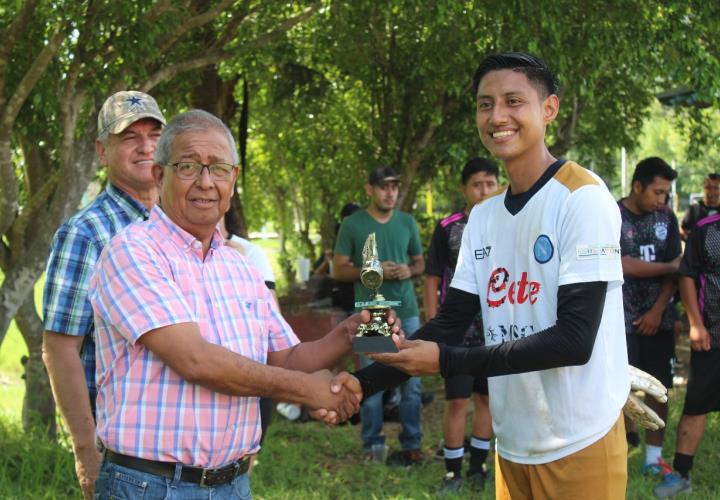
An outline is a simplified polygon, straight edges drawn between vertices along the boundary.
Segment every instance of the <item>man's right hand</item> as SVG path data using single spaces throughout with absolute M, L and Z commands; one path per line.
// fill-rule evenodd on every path
M 98 476 L 102 458 L 102 454 L 97 450 L 95 446 L 91 446 L 86 448 L 74 450 L 75 458 L 75 471 L 85 500 L 90 500 L 94 499 L 95 482 Z
M 337 394 L 344 390 L 348 390 L 353 393 L 358 402 L 362 401 L 363 397 L 361 385 L 356 377 L 347 372 L 340 372 L 331 379 L 330 388 L 331 392 Z M 312 417 L 325 423 L 331 425 L 342 423 L 343 421 L 338 419 L 337 414 L 333 411 L 322 408 L 311 412 Z
M 328 370 L 321 370 L 310 374 L 310 385 L 309 390 L 310 398 L 305 404 L 313 410 L 323 409 L 327 411 L 328 418 L 322 418 L 329 423 L 338 423 L 346 420 L 359 411 L 360 401 L 362 396 L 351 390 L 347 386 L 338 383 L 332 373 Z M 338 389 L 335 393 L 330 389 L 333 385 Z M 333 412 L 335 417 L 331 419 Z

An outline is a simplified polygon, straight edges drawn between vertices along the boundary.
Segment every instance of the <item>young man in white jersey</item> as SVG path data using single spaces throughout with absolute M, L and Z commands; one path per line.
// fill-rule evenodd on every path
M 557 82 L 543 61 L 527 54 L 507 53 L 486 57 L 472 79 L 477 102 L 476 121 L 481 140 L 490 153 L 503 161 L 511 185 L 473 208 L 463 238 L 457 268 L 446 299 L 437 316 L 418 332 L 420 337 L 445 343 L 397 340 L 401 353 L 373 355 L 375 359 L 414 374 L 440 373 L 446 377 L 459 374 L 488 375 L 493 428 L 497 437 L 496 498 L 543 498 L 624 499 L 627 477 L 627 447 L 621 411 L 630 389 L 623 321 L 621 256 L 619 247 L 620 219 L 618 208 L 603 182 L 596 175 L 572 162 L 555 159 L 544 144 L 546 127 L 558 116 Z M 462 334 L 474 315 L 482 309 L 486 346 L 470 348 L 450 347 L 451 339 Z M 388 367 L 377 364 L 355 373 L 366 396 L 399 376 Z

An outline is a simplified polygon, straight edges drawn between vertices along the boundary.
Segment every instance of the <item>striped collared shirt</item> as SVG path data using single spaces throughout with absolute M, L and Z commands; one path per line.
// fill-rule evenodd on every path
M 72 216 L 57 229 L 52 242 L 47 266 L 43 300 L 44 330 L 75 336 L 85 336 L 80 354 L 83 364 L 93 412 L 95 407 L 95 349 L 93 331 L 93 312 L 87 294 L 90 277 L 102 250 L 112 237 L 132 222 L 144 220 L 148 215 L 147 209 L 141 204 L 112 184 L 108 183 L 106 189 L 89 205 Z
M 221 466 L 259 449 L 260 435 L 258 398 L 224 395 L 188 382 L 138 341 L 143 334 L 160 327 L 187 322 L 197 323 L 203 338 L 257 362 L 266 363 L 267 353 L 289 348 L 299 342 L 279 312 L 260 274 L 248 264 L 240 253 L 225 245 L 218 230 L 203 261 L 201 242 L 172 222 L 160 208 L 154 207 L 148 222 L 132 225 L 110 242 L 101 256 L 90 286 L 90 297 L 95 314 L 97 353 L 98 412 L 97 425 L 99 438 L 111 450 L 136 457 L 206 467 Z

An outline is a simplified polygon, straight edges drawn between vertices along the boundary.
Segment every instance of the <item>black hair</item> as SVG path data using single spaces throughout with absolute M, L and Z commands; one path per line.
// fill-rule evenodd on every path
M 488 73 L 492 71 L 507 69 L 525 74 L 528 80 L 539 89 L 543 98 L 558 93 L 559 84 L 555 76 L 545 62 L 541 59 L 537 57 L 526 53 L 516 52 L 504 52 L 506 53 L 492 54 L 485 57 L 481 62 L 474 74 L 472 82 L 473 97 L 477 97 L 478 87 L 483 77 Z
M 471 158 L 465 165 L 461 174 L 461 181 L 464 186 L 473 175 L 479 172 L 485 172 L 489 175 L 495 176 L 497 179 L 499 176 L 499 170 L 496 164 L 492 160 L 481 158 Z
M 349 202 L 343 206 L 340 212 L 340 216 L 341 220 L 347 217 L 357 211 L 361 209 L 361 207 L 358 203 L 354 202 Z
M 633 174 L 632 183 L 639 181 L 643 190 L 650 184 L 653 182 L 656 177 L 660 177 L 670 181 L 674 180 L 677 176 L 677 172 L 665 161 L 658 157 L 648 157 L 648 158 L 641 160 L 637 165 Z
M 225 227 L 229 234 L 239 236 L 247 239 L 247 229 L 242 220 L 238 204 L 236 199 L 236 195 L 232 195 L 230 202 L 230 206 L 224 215 L 224 219 Z
M 720 181 L 720 174 L 716 173 L 710 173 L 706 175 L 705 180 L 716 181 Z

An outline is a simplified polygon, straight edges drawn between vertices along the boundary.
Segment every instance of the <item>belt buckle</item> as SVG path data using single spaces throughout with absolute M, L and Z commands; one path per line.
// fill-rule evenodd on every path
M 205 468 L 202 472 L 200 481 L 199 486 L 202 487 L 206 487 L 210 486 L 206 483 L 207 476 L 207 473 L 209 469 Z
M 218 468 L 205 468 L 202 472 L 199 485 L 202 487 L 208 487 L 217 484 L 224 484 L 233 480 L 239 475 L 241 465 L 237 461 L 230 465 Z

